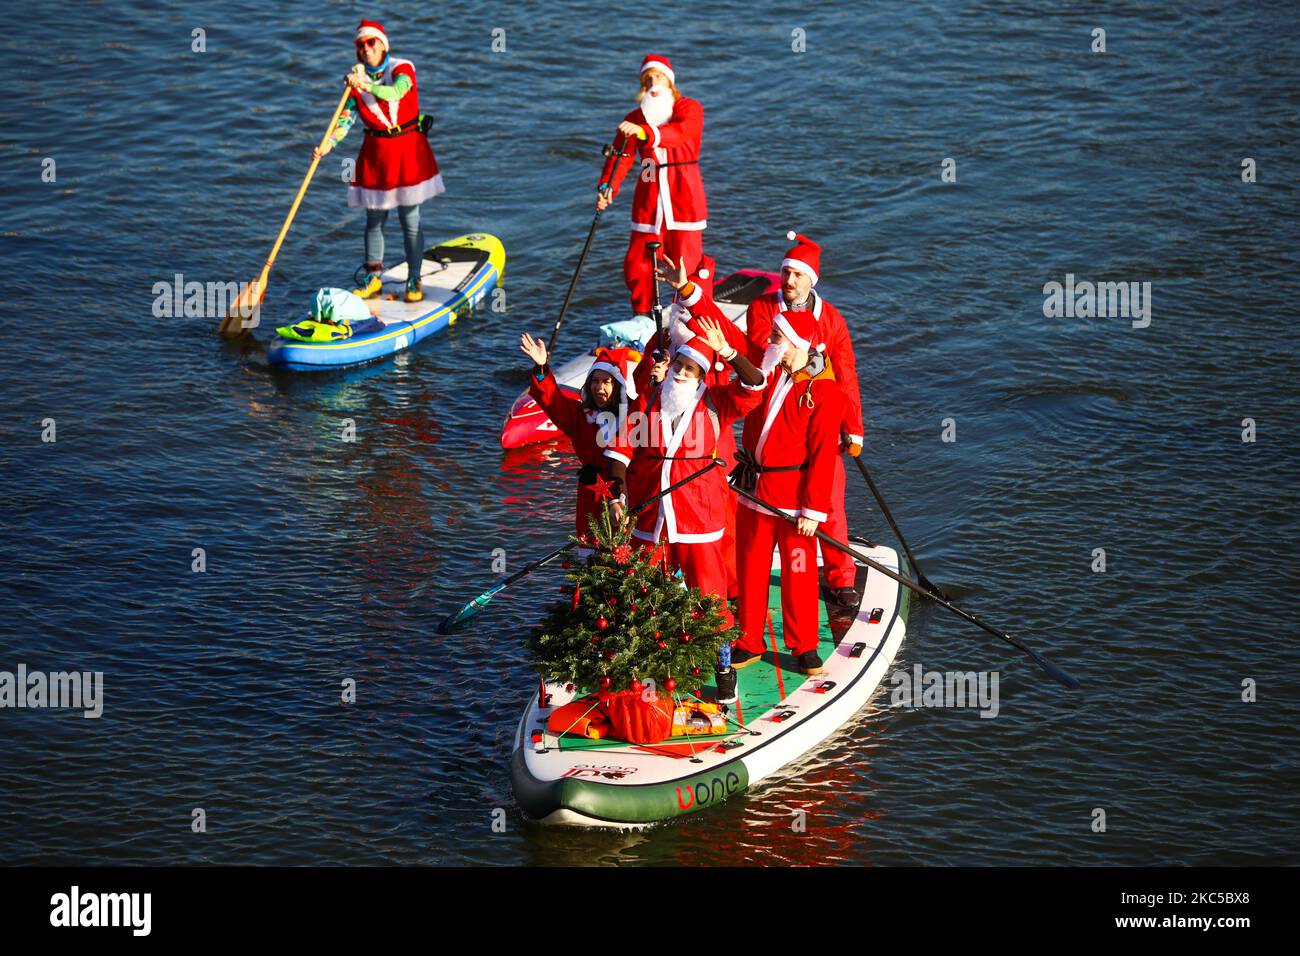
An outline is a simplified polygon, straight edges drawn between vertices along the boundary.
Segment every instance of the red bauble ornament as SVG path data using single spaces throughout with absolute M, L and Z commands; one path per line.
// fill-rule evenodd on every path
M 649 590 L 648 586 L 642 585 L 639 589 L 639 593 L 643 595 L 648 594 Z
M 635 573 L 635 569 L 629 566 L 625 571 L 625 576 L 631 576 Z
M 562 563 L 562 568 L 567 570 L 572 566 L 568 560 L 564 560 Z
M 674 678 L 670 677 L 664 681 L 664 687 L 667 691 L 672 692 L 675 688 L 677 683 Z
M 699 667 L 692 667 L 691 672 L 692 676 L 699 676 L 701 672 Z
M 599 678 L 598 685 L 603 689 L 608 689 L 612 682 L 610 677 L 606 676 L 602 676 Z
M 567 683 L 565 686 L 566 692 L 570 692 L 574 691 L 575 687 L 574 683 Z
M 640 693 L 643 691 L 644 687 L 643 683 L 638 679 L 634 678 L 629 687 L 630 690 L 635 693 Z
M 667 644 L 664 641 L 660 640 L 657 645 L 660 650 L 664 650 L 667 648 Z
M 603 616 L 596 618 L 595 625 L 597 630 L 604 631 L 609 627 L 609 620 Z
M 691 639 L 691 635 L 687 632 L 684 631 L 679 634 L 679 639 L 681 643 L 685 644 L 690 643 Z
M 634 603 L 629 604 L 629 611 L 635 613 L 638 606 Z
M 613 607 L 617 607 L 618 600 L 616 596 L 611 596 L 607 602 L 608 606 Z
M 702 616 L 702 612 L 697 609 L 696 610 L 692 610 L 690 615 L 693 620 L 699 620 Z
M 606 650 L 603 655 L 607 661 L 612 661 L 616 655 L 614 650 Z
M 652 608 L 649 613 L 651 617 L 657 616 L 657 609 Z

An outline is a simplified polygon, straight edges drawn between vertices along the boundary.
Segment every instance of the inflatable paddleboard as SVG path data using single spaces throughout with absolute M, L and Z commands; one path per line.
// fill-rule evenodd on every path
M 758 296 L 779 288 L 779 275 L 755 270 L 739 270 L 717 283 L 714 289 L 715 300 L 723 313 L 744 331 L 747 306 Z M 545 412 L 525 389 L 515 400 L 502 429 L 501 444 L 506 450 L 537 442 L 554 440 L 562 436 Z M 573 396 L 578 395 L 594 361 L 595 349 L 552 369 L 561 390 Z M 646 342 L 638 342 L 635 346 L 640 350 Z
M 858 564 L 856 585 L 863 598 L 857 610 L 832 618 L 821 603 L 819 655 L 825 663 L 822 674 L 809 678 L 801 673 L 782 642 L 777 556 L 775 552 L 770 602 L 773 617 L 763 660 L 737 670 L 739 700 L 726 716 L 726 733 L 703 736 L 677 736 L 655 745 L 634 745 L 619 741 L 552 734 L 547 729 L 548 716 L 583 693 L 556 683 L 534 690 L 515 731 L 510 767 L 515 796 L 526 815 L 545 824 L 626 828 L 673 820 L 729 800 L 821 745 L 872 699 L 905 636 L 909 591 L 892 579 Z M 856 544 L 860 551 L 883 566 L 906 575 L 893 548 Z M 706 683 L 698 697 L 712 701 L 716 688 Z M 773 632 L 779 656 L 772 653 Z
M 268 347 L 267 355 L 270 366 L 296 371 L 331 369 L 368 363 L 410 348 L 420 341 L 444 329 L 475 308 L 498 283 L 504 271 L 505 251 L 500 239 L 480 232 L 452 239 L 426 250 L 421 270 L 424 300 L 410 304 L 403 300 L 408 272 L 405 261 L 383 272 L 378 316 L 353 326 L 353 334 L 345 339 L 317 342 L 296 341 L 278 336 Z

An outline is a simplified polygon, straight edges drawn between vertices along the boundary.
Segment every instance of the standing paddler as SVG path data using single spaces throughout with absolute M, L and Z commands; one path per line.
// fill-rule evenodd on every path
M 708 225 L 705 193 L 698 165 L 703 125 L 703 107 L 698 101 L 684 96 L 675 84 L 675 74 L 667 56 L 647 55 L 641 63 L 638 108 L 627 114 L 619 126 L 615 142 L 626 142 L 622 150 L 608 158 L 602 171 L 598 196 L 596 208 L 601 211 L 611 204 L 637 155 L 641 161 L 631 211 L 631 235 L 623 269 L 634 314 L 649 317 L 654 300 L 654 264 L 645 245 L 650 242 L 662 243 L 662 253 L 695 274 L 702 256 L 702 232 Z
M 810 311 L 815 320 L 810 339 L 811 348 L 822 353 L 828 359 L 844 397 L 840 437 L 840 448 L 856 458 L 862 449 L 864 427 L 854 349 L 844 317 L 834 306 L 813 291 L 819 279 L 821 247 L 809 239 L 792 231 L 786 235 L 795 242 L 782 260 L 780 290 L 757 297 L 748 307 L 746 332 L 751 343 L 751 357 L 757 357 L 767 348 L 776 318 L 793 311 Z M 854 586 L 856 572 L 852 558 L 840 550 L 826 548 L 822 552 L 827 584 L 838 604 L 855 608 L 861 599 Z M 824 532 L 842 541 L 847 539 L 848 530 L 844 507 L 846 478 L 842 459 L 835 455 L 829 516 L 825 520 Z
M 325 155 L 344 138 L 357 118 L 361 119 L 365 135 L 348 193 L 349 205 L 366 207 L 365 252 L 366 281 L 355 293 L 365 299 L 381 293 L 384 251 L 383 227 L 390 209 L 396 207 L 402 227 L 408 273 L 405 300 L 412 303 L 423 299 L 420 277 L 424 244 L 419 205 L 445 190 L 427 135 L 428 118 L 420 114 L 415 68 L 410 61 L 390 55 L 388 37 L 379 22 L 362 20 L 354 40 L 357 60 L 364 66 L 364 73 L 350 72 L 345 80 L 354 92 L 325 150 L 313 150 L 315 156 Z

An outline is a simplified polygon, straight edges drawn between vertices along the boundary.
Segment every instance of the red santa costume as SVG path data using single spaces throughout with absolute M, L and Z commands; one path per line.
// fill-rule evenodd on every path
M 736 484 L 788 514 L 825 523 L 831 506 L 833 468 L 839 459 L 838 444 L 845 400 L 832 370 L 814 351 L 809 367 L 792 376 L 780 366 L 769 375 L 760 403 L 745 419 Z M 799 535 L 795 525 L 744 499 L 740 499 L 737 527 L 737 549 L 740 556 L 739 616 L 742 636 L 737 645 L 755 655 L 764 652 L 772 551 L 779 548 L 784 643 L 795 656 L 817 649 L 818 637 L 818 590 L 815 537 Z M 791 311 L 778 314 L 774 321 L 793 345 L 810 350 L 817 320 L 810 311 Z
M 862 446 L 864 432 L 859 385 L 853 346 L 844 318 L 836 307 L 810 291 L 809 304 L 803 307 L 811 312 L 816 320 L 811 338 L 812 346 L 828 358 L 835 377 L 843 393 L 843 419 L 838 429 L 848 445 Z M 747 333 L 750 343 L 750 354 L 759 356 L 766 347 L 775 319 L 792 307 L 784 301 L 783 292 L 779 289 L 756 298 L 747 310 Z M 843 462 L 837 454 L 834 458 L 830 513 L 823 530 L 840 540 L 847 540 L 847 527 L 844 506 L 846 480 Z M 815 288 L 820 270 L 820 247 L 805 237 L 790 231 L 786 236 L 796 242 L 783 259 L 782 265 L 809 275 Z M 854 587 L 855 571 L 852 558 L 836 549 L 823 549 L 823 558 L 828 584 L 831 588 Z
M 684 410 L 671 422 L 662 410 L 663 391 L 673 379 L 671 375 L 644 403 L 643 412 L 630 432 L 630 440 L 635 449 L 627 477 L 629 502 L 643 501 L 673 484 L 704 469 L 711 471 L 659 500 L 658 504 L 640 512 L 633 536 L 648 547 L 663 545 L 663 556 L 668 565 L 681 568 L 686 583 L 718 598 L 727 627 L 732 623 L 732 615 L 726 605 L 727 573 L 722 543 L 726 519 L 727 499 L 731 497 L 722 468 L 714 466 L 720 435 L 758 403 L 764 386 L 747 387 L 738 376 L 723 385 L 699 382 Z M 679 347 L 677 354 L 688 357 L 703 369 L 710 369 L 718 359 L 715 352 L 698 336 Z
M 379 84 L 392 88 L 400 76 L 408 79 L 411 87 L 398 98 L 383 100 L 360 88 L 354 88 L 348 106 L 351 113 L 361 118 L 366 136 L 357 159 L 354 178 L 349 187 L 348 204 L 376 210 L 418 205 L 444 191 L 443 181 L 427 138 L 419 127 L 420 111 L 415 69 L 411 62 L 394 56 L 389 53 Z M 374 37 L 388 50 L 388 39 L 381 25 L 372 21 L 362 21 L 355 37 L 359 40 Z
M 626 115 L 624 120 L 641 128 L 645 139 L 630 139 L 621 152 L 610 157 L 603 166 L 600 183 L 610 185 L 611 198 L 616 197 L 624 179 L 637 157 L 640 169 L 632 204 L 631 238 L 623 266 L 634 313 L 650 314 L 654 299 L 653 267 L 644 244 L 653 240 L 663 243 L 662 252 L 676 262 L 684 261 L 688 272 L 696 272 L 702 255 L 702 232 L 707 226 L 707 205 L 698 163 L 703 125 L 703 109 L 699 101 L 672 93 L 676 97 L 667 120 L 653 125 L 640 107 Z M 661 71 L 675 86 L 675 75 L 668 58 L 650 54 L 642 61 L 641 74 L 651 69 Z
M 695 314 L 713 318 L 723 330 L 728 346 L 746 355 L 751 347 L 743 332 L 718 309 L 711 296 L 716 263 L 710 256 L 704 255 L 698 272 L 689 277 L 695 288 L 688 300 L 679 298 L 670 306 L 666 331 L 671 350 L 701 333 Z M 728 494 L 722 547 L 727 575 L 727 598 L 738 596 L 738 580 L 736 574 L 736 497 Z M 660 333 L 656 332 L 646 344 L 643 358 L 635 372 L 637 388 L 644 394 L 649 391 L 649 376 L 653 366 L 653 354 L 661 345 Z M 716 455 L 728 470 L 734 464 L 736 453 L 735 434 L 731 426 L 721 429 Z M 717 359 L 705 375 L 706 385 L 727 384 L 732 378 L 731 366 Z
M 623 426 L 627 416 L 627 399 L 637 396 L 630 375 L 633 354 L 628 348 L 600 349 L 590 372 L 602 371 L 608 373 L 623 389 L 618 401 L 604 411 L 585 407 L 583 401 L 562 391 L 548 365 L 539 378 L 536 370 L 530 380 L 529 392 L 560 431 L 570 438 L 581 465 L 578 476 L 575 528 L 579 536 L 588 533 L 591 512 L 598 511 L 602 501 L 618 497 L 622 492 L 621 484 L 610 472 L 615 460 L 626 466 L 631 460 L 632 450 L 626 443 L 626 432 Z M 588 385 L 584 384 L 583 395 L 587 394 Z

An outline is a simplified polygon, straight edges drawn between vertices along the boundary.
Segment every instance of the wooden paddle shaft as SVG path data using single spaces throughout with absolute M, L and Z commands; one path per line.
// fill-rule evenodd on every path
M 264 288 L 272 265 L 278 253 L 320 161 L 320 156 L 314 156 L 276 239 L 258 280 L 259 289 Z M 347 87 L 334 111 L 327 128 L 317 148 L 318 152 L 324 149 L 338 122 L 344 107 L 352 91 L 352 87 Z

